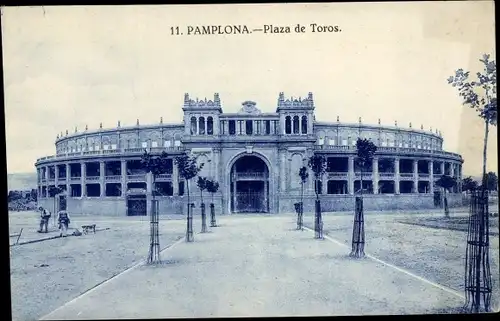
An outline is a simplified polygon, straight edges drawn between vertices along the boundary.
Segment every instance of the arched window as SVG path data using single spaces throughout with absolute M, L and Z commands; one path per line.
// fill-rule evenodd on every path
M 285 134 L 291 134 L 292 130 L 291 126 L 292 126 L 291 122 L 291 118 L 290 116 L 286 116 L 285 121 Z
M 302 120 L 301 125 L 302 126 L 301 131 L 302 134 L 307 134 L 307 130 L 308 126 L 307 121 L 307 116 L 302 116 Z
M 300 131 L 299 124 L 299 118 L 298 116 L 294 116 L 293 119 L 293 133 L 295 134 L 299 134 L 299 129 Z
M 192 116 L 194 117 L 191 117 L 191 131 L 190 129 L 191 135 L 195 135 L 197 132 L 197 124 L 196 117 Z
M 212 117 L 208 117 L 207 120 L 207 134 L 209 135 L 213 135 L 213 119 Z
M 205 133 L 205 121 L 204 117 L 200 117 L 198 120 L 198 124 L 199 132 L 200 135 L 204 135 Z

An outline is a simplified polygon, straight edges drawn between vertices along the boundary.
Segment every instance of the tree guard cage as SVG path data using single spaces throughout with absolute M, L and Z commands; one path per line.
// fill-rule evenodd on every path
M 213 203 L 211 203 L 210 206 L 211 223 L 210 227 L 216 227 L 215 209 L 215 208 Z
M 314 223 L 315 237 L 317 239 L 323 239 L 323 225 L 321 211 L 321 205 L 320 200 L 316 200 L 315 203 L 315 225 Z
M 193 209 L 195 205 L 194 203 L 189 203 L 187 207 L 187 222 L 186 241 L 188 242 L 192 242 L 194 241 L 193 228 Z
M 206 217 L 205 208 L 205 204 L 203 203 L 201 204 L 201 208 L 202 226 L 201 233 L 205 233 L 207 232 Z
M 150 230 L 150 245 L 148 258 L 147 263 L 149 264 L 156 263 L 160 262 L 160 255 L 159 232 L 159 200 L 151 200 L 151 207 Z
M 355 214 L 353 227 L 352 246 L 352 250 L 350 254 L 351 258 L 352 257 L 360 258 L 365 256 L 364 249 L 365 241 L 364 220 L 363 201 L 362 197 L 355 197 Z
M 472 192 L 470 203 L 470 212 L 468 228 L 465 267 L 465 294 L 466 300 L 464 308 L 471 312 L 489 312 L 491 299 L 492 287 L 491 274 L 489 262 L 489 229 L 488 192 L 484 190 Z

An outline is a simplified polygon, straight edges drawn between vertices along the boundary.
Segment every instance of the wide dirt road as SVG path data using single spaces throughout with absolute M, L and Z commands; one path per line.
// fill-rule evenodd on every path
M 168 261 L 160 266 L 139 266 L 114 278 L 50 313 L 43 319 L 157 318 L 174 317 L 275 316 L 318 315 L 337 315 L 430 313 L 434 311 L 453 309 L 462 305 L 463 301 L 459 294 L 444 290 L 369 258 L 354 260 L 348 258 L 346 248 L 328 240 L 314 240 L 311 231 L 295 231 L 294 217 L 220 217 L 218 222 L 223 226 L 211 229 L 211 233 L 195 235 L 195 243 L 181 242 L 162 252 L 162 259 Z

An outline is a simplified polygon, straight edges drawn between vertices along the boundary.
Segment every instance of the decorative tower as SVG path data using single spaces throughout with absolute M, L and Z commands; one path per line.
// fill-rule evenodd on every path
M 280 115 L 280 135 L 313 135 L 314 107 L 313 93 L 309 92 L 307 98 L 303 99 L 300 97 L 296 99 L 292 97 L 289 99 L 285 99 L 284 93 L 280 91 L 278 99 L 276 112 Z
M 211 136 L 220 134 L 220 122 L 219 117 L 222 112 L 221 101 L 218 93 L 214 93 L 214 100 L 199 100 L 197 97 L 196 100 L 190 98 L 188 92 L 184 96 L 184 103 L 183 108 L 184 115 L 185 135 L 196 136 Z

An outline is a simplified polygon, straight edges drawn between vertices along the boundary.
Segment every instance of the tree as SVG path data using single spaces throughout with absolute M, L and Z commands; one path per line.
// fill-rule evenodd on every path
M 489 245 L 488 241 L 489 217 L 486 200 L 487 198 L 487 175 L 486 171 L 487 157 L 487 148 L 489 129 L 490 125 L 497 126 L 496 67 L 496 62 L 490 59 L 490 54 L 484 54 L 480 61 L 483 65 L 483 72 L 476 72 L 477 80 L 473 81 L 468 80 L 470 72 L 459 69 L 455 71 L 455 75 L 448 78 L 448 83 L 459 90 L 459 94 L 463 99 L 462 104 L 475 110 L 484 123 L 483 156 L 481 195 L 476 195 L 471 198 L 471 205 L 477 202 L 471 209 L 476 205 L 479 205 L 479 210 L 475 209 L 474 220 L 471 219 L 468 238 L 476 239 L 475 245 L 468 243 L 466 252 L 467 260 L 466 274 L 465 278 L 467 282 L 475 285 L 466 290 L 472 299 L 471 310 L 479 312 L 481 304 L 482 287 L 481 280 L 483 280 L 483 287 L 487 288 L 485 282 L 491 282 L 491 273 L 489 267 Z M 488 293 L 483 293 L 484 297 L 484 307 L 488 311 L 491 299 L 491 287 Z M 469 295 L 465 304 L 470 304 Z M 471 257 L 467 257 L 470 251 Z
M 365 256 L 364 250 L 365 242 L 364 214 L 363 205 L 363 173 L 369 166 L 372 162 L 377 149 L 377 147 L 370 140 L 366 139 L 358 138 L 356 144 L 357 152 L 356 161 L 360 170 L 360 197 L 355 197 L 355 212 L 353 224 L 352 243 L 352 249 L 350 255 L 351 257 L 360 258 Z
M 321 212 L 321 204 L 319 198 L 319 184 L 321 181 L 321 179 L 325 173 L 327 168 L 327 163 L 326 159 L 323 155 L 319 154 L 315 154 L 310 157 L 308 163 L 308 167 L 313 171 L 315 179 L 315 192 L 316 196 L 315 207 L 315 238 L 319 239 L 323 239 L 322 226 L 323 225 L 322 221 Z
M 150 225 L 150 247 L 147 262 L 149 264 L 160 262 L 159 225 L 159 221 L 158 204 L 155 199 L 156 189 L 156 180 L 159 175 L 169 172 L 170 167 L 168 161 L 168 155 L 165 151 L 158 155 L 153 155 L 145 150 L 141 160 L 141 166 L 148 174 L 151 173 L 152 177 L 152 184 L 153 188 L 152 195 Z
M 304 166 L 302 166 L 299 170 L 298 174 L 300 179 L 301 185 L 301 199 L 299 207 L 298 220 L 297 229 L 303 230 L 303 219 L 304 207 L 303 203 L 304 185 L 306 182 L 309 176 L 308 168 Z
M 497 175 L 493 172 L 488 172 L 486 175 L 486 189 L 489 191 L 497 191 L 498 189 L 498 179 Z
M 434 183 L 438 186 L 443 188 L 444 192 L 444 205 L 445 217 L 449 217 L 449 211 L 447 197 L 447 191 L 456 185 L 456 182 L 454 178 L 448 175 L 443 175 Z
M 497 126 L 496 69 L 496 62 L 493 60 L 490 61 L 490 55 L 485 53 L 480 61 L 483 65 L 483 73 L 476 72 L 477 80 L 473 81 L 468 81 L 470 72 L 466 72 L 462 69 L 456 70 L 455 75 L 448 78 L 448 83 L 457 88 L 463 100 L 463 105 L 474 109 L 478 112 L 478 116 L 484 121 L 485 131 L 483 143 L 483 157 L 482 180 L 483 191 L 487 185 L 486 179 L 487 179 L 486 167 L 487 159 L 487 146 L 489 130 L 490 125 Z
M 214 200 L 214 194 L 218 191 L 219 187 L 219 183 L 214 180 L 208 179 L 206 183 L 206 189 L 210 194 L 211 192 L 211 201 L 212 201 L 210 205 L 211 211 L 211 227 L 216 227 L 215 211 Z
M 377 146 L 370 140 L 366 139 L 358 138 L 356 143 L 357 153 L 356 161 L 360 169 L 360 190 L 362 195 L 363 189 L 363 171 L 367 169 L 368 165 L 372 163 L 374 155 L 377 150 Z
M 462 190 L 471 192 L 477 190 L 478 186 L 478 183 L 470 176 L 469 176 L 462 179 Z
M 207 189 L 207 178 L 198 176 L 197 185 L 200 191 L 201 201 L 201 206 L 200 204 L 201 209 L 202 223 L 202 228 L 201 233 L 205 233 L 207 232 L 206 223 L 205 209 L 205 205 L 203 201 L 203 191 Z
M 192 212 L 190 200 L 190 194 L 189 183 L 192 178 L 196 177 L 203 167 L 205 163 L 201 163 L 199 166 L 197 163 L 197 157 L 194 156 L 190 157 L 187 153 L 183 153 L 175 158 L 175 163 L 178 167 L 180 177 L 186 181 L 186 187 L 188 204 L 187 219 L 187 228 L 186 241 L 190 242 L 194 241 L 193 235 L 192 224 Z

